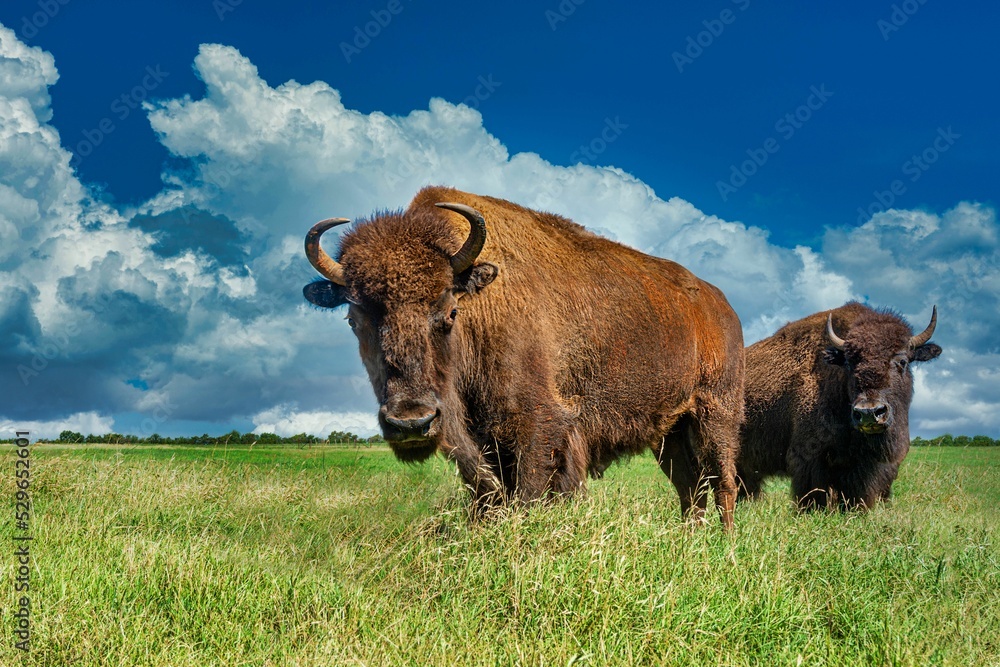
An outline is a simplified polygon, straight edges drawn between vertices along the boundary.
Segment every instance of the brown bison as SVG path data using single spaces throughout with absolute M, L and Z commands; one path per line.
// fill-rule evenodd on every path
M 852 302 L 834 310 L 818 313 L 782 327 L 772 336 L 746 349 L 746 421 L 742 429 L 739 461 L 740 497 L 757 495 L 766 476 L 790 474 L 793 494 L 802 510 L 819 507 L 868 508 L 881 499 L 887 499 L 901 463 L 909 448 L 908 411 L 912 397 L 911 364 L 935 359 L 943 350 L 929 341 L 936 326 L 936 306 L 927 329 L 916 335 L 899 315 Z
M 560 216 L 529 210 L 506 201 L 434 186 L 420 191 L 404 212 L 379 214 L 344 233 L 336 261 L 323 251 L 318 241 L 323 232 L 347 219 L 318 222 L 305 238 L 306 255 L 325 279 L 305 286 L 305 299 L 326 309 L 348 303 L 348 318 L 379 404 L 378 421 L 397 458 L 410 462 L 425 460 L 439 449 L 455 462 L 479 512 L 505 500 L 527 502 L 572 493 L 584 487 L 586 475 L 618 457 L 651 448 L 680 494 L 683 514 L 703 518 L 709 481 L 725 527 L 731 527 L 736 493 L 735 462 L 743 403 L 743 352 L 741 323 L 721 292 L 674 262 L 655 258 L 596 235 Z

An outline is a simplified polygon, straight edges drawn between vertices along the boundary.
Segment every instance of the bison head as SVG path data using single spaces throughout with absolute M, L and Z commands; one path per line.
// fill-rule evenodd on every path
M 906 414 L 912 397 L 912 376 L 909 368 L 912 363 L 928 361 L 940 355 L 943 349 L 929 341 L 936 327 L 936 305 L 928 326 L 922 333 L 913 336 L 909 326 L 898 317 L 890 313 L 872 312 L 857 319 L 842 339 L 834 330 L 833 314 L 828 315 L 826 334 L 831 346 L 825 352 L 826 362 L 845 368 L 848 375 L 848 397 L 851 404 L 851 418 L 854 428 L 867 435 L 881 434 L 891 428 L 898 413 Z
M 319 238 L 327 229 L 350 221 L 340 218 L 318 222 L 305 237 L 305 252 L 312 265 L 326 279 L 307 285 L 302 292 L 308 301 L 326 309 L 348 304 L 347 321 L 358 340 L 360 353 L 380 406 L 378 418 L 383 434 L 400 460 L 421 461 L 434 453 L 442 434 L 443 425 L 457 405 L 452 376 L 457 357 L 464 352 L 461 340 L 463 298 L 477 293 L 492 282 L 499 271 L 494 264 L 476 262 L 486 240 L 486 225 L 482 214 L 462 204 L 440 203 L 436 206 L 460 213 L 472 227 L 461 248 L 446 215 L 437 209 L 418 208 L 402 213 L 381 215 L 357 225 L 342 238 L 339 261 L 333 259 L 320 247 Z

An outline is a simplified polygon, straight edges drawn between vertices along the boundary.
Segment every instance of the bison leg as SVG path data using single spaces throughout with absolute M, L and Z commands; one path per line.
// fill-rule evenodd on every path
M 549 498 L 573 494 L 584 486 L 587 476 L 587 454 L 583 438 L 576 426 L 576 414 L 557 403 L 536 403 L 535 409 L 519 430 L 517 437 L 516 489 L 514 495 L 520 502 L 529 503 Z
M 454 416 L 445 424 L 445 436 L 440 445 L 440 449 L 447 457 L 455 462 L 462 478 L 472 497 L 472 512 L 474 518 L 479 518 L 503 504 L 505 497 L 501 474 L 498 461 L 494 463 L 487 456 L 483 449 L 473 440 L 464 427 L 464 420 Z M 458 414 L 458 411 L 451 411 L 447 414 Z
M 884 464 L 880 470 L 880 474 L 876 488 L 880 500 L 885 501 L 889 501 L 891 497 L 892 486 L 898 474 L 898 464 Z
M 680 497 L 682 519 L 698 523 L 704 522 L 707 502 L 707 481 L 701 473 L 692 449 L 691 435 L 687 417 L 683 419 L 668 433 L 664 436 L 658 448 L 654 445 L 654 453 L 661 468 L 675 487 Z
M 873 463 L 866 466 L 860 465 L 855 469 L 846 471 L 838 485 L 840 493 L 841 508 L 847 510 L 865 510 L 873 508 L 877 502 L 890 499 L 891 486 L 898 473 L 898 465 L 893 463 Z
M 712 408 L 704 405 L 699 405 L 697 424 L 691 429 L 694 451 L 697 452 L 712 489 L 716 507 L 720 515 L 725 530 L 731 530 L 737 495 L 736 474 L 736 460 L 739 449 L 739 419 L 731 415 L 716 403 Z
M 557 407 L 552 410 L 539 410 L 531 433 L 522 440 L 529 444 L 518 453 L 516 495 L 522 502 L 534 502 L 548 497 L 570 495 L 584 487 L 587 471 L 587 459 L 584 441 L 573 422 L 573 414 Z
M 737 471 L 737 502 L 757 500 L 762 492 L 763 481 L 760 476 L 750 473 Z
M 799 511 L 810 511 L 837 507 L 839 495 L 832 482 L 830 473 L 823 464 L 817 461 L 813 465 L 796 470 L 792 470 L 792 492 L 797 504 Z
M 481 518 L 492 510 L 502 506 L 504 502 L 504 495 L 502 487 L 497 475 L 482 455 L 471 452 L 464 447 L 453 448 L 441 447 L 448 457 L 455 461 L 465 486 L 469 489 L 472 499 L 472 513 L 474 518 Z
M 838 495 L 835 490 L 828 488 L 810 487 L 812 488 L 797 490 L 793 488 L 793 495 L 795 496 L 798 509 L 801 512 L 808 512 L 830 508 L 836 506 Z

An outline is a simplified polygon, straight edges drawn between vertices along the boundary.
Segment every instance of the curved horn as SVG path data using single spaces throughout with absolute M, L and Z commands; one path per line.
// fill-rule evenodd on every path
M 334 227 L 351 221 L 345 218 L 331 218 L 316 223 L 305 236 L 305 253 L 311 264 L 319 273 L 332 282 L 341 286 L 347 286 L 344 275 L 343 266 L 332 258 L 321 248 L 319 240 L 323 233 Z
M 442 202 L 434 204 L 438 207 L 459 213 L 469 221 L 471 227 L 469 236 L 462 247 L 450 259 L 454 274 L 459 274 L 470 268 L 482 250 L 486 239 L 486 225 L 483 216 L 476 210 L 462 204 Z
M 908 348 L 912 349 L 916 348 L 928 342 L 933 334 L 936 327 L 936 322 L 937 314 L 935 305 L 932 310 L 932 315 L 929 324 L 925 330 L 919 334 L 912 336 L 909 342 Z
M 832 345 L 837 349 L 843 351 L 845 346 L 845 341 L 834 332 L 832 322 L 832 313 L 829 313 L 827 324 L 826 333 Z

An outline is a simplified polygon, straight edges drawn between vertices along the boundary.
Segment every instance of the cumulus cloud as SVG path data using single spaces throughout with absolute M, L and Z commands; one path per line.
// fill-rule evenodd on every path
M 31 440 L 39 439 L 54 440 L 63 430 L 70 430 L 84 435 L 91 434 L 105 434 L 113 432 L 113 419 L 109 416 L 99 414 L 94 412 L 72 414 L 55 420 L 44 421 L 32 420 L 20 420 L 16 421 L 0 420 L 0 438 L 6 439 L 15 437 L 15 431 L 28 432 Z
M 269 432 L 285 437 L 304 432 L 312 434 L 325 436 L 334 431 L 348 432 L 367 437 L 379 432 L 377 420 L 373 412 L 367 411 L 341 412 L 317 411 L 298 411 L 287 405 L 279 405 L 253 416 L 254 432 L 259 433 Z
M 834 268 L 851 276 L 853 282 L 864 290 L 864 296 L 877 303 L 890 304 L 912 318 L 913 325 L 926 324 L 932 304 L 937 304 L 942 317 L 941 333 L 952 343 L 971 350 L 998 350 L 996 327 L 1000 314 L 1000 234 L 995 209 L 978 203 L 962 202 L 940 215 L 929 212 L 891 210 L 876 215 L 861 227 L 828 230 L 822 244 L 823 254 Z
M 47 89 L 57 81 L 58 75 L 52 55 L 37 48 L 29 47 L 18 39 L 13 31 L 0 24 L 0 94 L 9 99 L 21 99 L 29 104 L 35 116 L 42 122 L 50 120 L 52 115 L 49 105 L 51 101 Z
M 828 229 L 819 248 L 787 248 L 771 243 L 767 230 L 706 214 L 679 197 L 663 199 L 638 178 L 613 167 L 551 164 L 532 152 L 510 155 L 502 142 L 487 131 L 477 110 L 438 99 L 403 116 L 359 112 L 345 106 L 338 91 L 327 83 L 267 85 L 250 61 L 229 46 L 203 45 L 194 63 L 205 93 L 145 105 L 153 130 L 174 158 L 163 191 L 135 210 L 117 210 L 96 201 L 69 166 L 70 154 L 49 122 L 48 89 L 58 77 L 51 55 L 19 43 L 11 31 L 0 27 L 0 312 L 0 364 L 24 390 L 1 408 L 9 419 L 66 419 L 78 414 L 143 413 L 168 404 L 173 419 L 217 421 L 223 431 L 232 419 L 250 419 L 258 430 L 325 435 L 333 429 L 373 433 L 375 404 L 342 313 L 316 310 L 302 303 L 300 288 L 315 275 L 301 253 L 303 230 L 322 216 L 365 216 L 374 209 L 403 207 L 422 185 L 441 183 L 564 214 L 609 237 L 681 263 L 722 288 L 743 320 L 747 342 L 768 335 L 785 322 L 857 297 L 897 308 L 922 327 L 934 302 L 941 308 L 939 336 L 949 363 L 937 362 L 919 377 L 916 405 L 928 434 L 951 418 L 969 430 L 997 428 L 985 415 L 1000 403 L 968 376 L 983 364 L 995 363 L 996 344 L 988 333 L 997 326 L 998 232 L 994 208 L 963 202 L 947 212 L 887 211 L 860 227 Z M 974 409 L 939 400 L 944 394 L 973 396 L 987 407 Z
M 1000 360 L 998 352 L 978 354 L 957 346 L 947 350 L 938 361 L 915 370 L 915 394 L 911 412 L 911 427 L 919 432 L 934 435 L 950 432 L 954 434 L 991 434 L 995 437 L 1000 428 Z
M 2 409 L 6 418 L 26 422 L 54 418 L 71 419 L 79 413 L 108 415 L 133 409 L 142 396 L 140 386 L 160 384 L 168 379 L 155 376 L 155 369 L 169 369 L 175 349 L 220 302 L 236 302 L 254 294 L 245 269 L 238 266 L 219 271 L 220 263 L 230 260 L 213 256 L 203 240 L 167 254 L 162 247 L 170 234 L 130 222 L 130 216 L 96 200 L 70 167 L 71 154 L 61 145 L 58 133 L 50 124 L 48 87 L 58 79 L 51 55 L 20 43 L 11 30 L 0 26 L 0 234 L 4 243 L 0 244 L 0 360 L 9 388 Z M 225 233 L 233 236 L 231 223 Z

